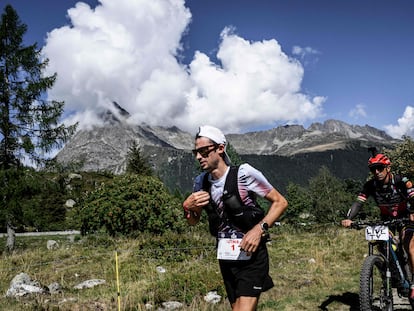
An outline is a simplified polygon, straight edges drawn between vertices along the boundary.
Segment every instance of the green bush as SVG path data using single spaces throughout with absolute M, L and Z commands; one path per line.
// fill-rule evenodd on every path
M 129 174 L 114 177 L 111 181 L 103 184 L 95 190 L 85 194 L 79 205 L 79 214 L 81 225 L 81 229 L 83 234 L 92 232 L 105 231 L 112 236 L 119 234 L 126 235 L 131 235 L 138 232 L 150 232 L 153 234 L 162 234 L 168 231 L 183 232 L 187 226 L 183 217 L 181 203 L 178 199 L 169 194 L 163 185 L 161 181 L 154 177 Z
M 41 231 L 56 230 L 61 230 L 64 226 L 65 222 L 66 210 L 64 205 L 65 201 L 65 189 L 52 175 L 42 172 L 38 172 L 30 168 L 22 168 L 17 169 L 0 170 L 0 180 L 4 183 L 0 190 L 0 197 L 4 198 L 0 204 L 0 231 L 6 231 L 6 219 L 10 221 L 12 226 L 18 231 L 33 230 Z

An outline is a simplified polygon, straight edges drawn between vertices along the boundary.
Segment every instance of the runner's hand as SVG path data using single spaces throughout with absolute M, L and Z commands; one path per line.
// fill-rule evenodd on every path
M 262 230 L 259 224 L 255 226 L 245 234 L 240 244 L 240 248 L 248 253 L 252 253 L 256 251 L 261 241 L 262 235 Z
M 209 193 L 205 191 L 199 191 L 192 193 L 187 199 L 185 203 L 186 208 L 190 211 L 196 212 L 196 213 L 200 214 L 202 210 L 202 207 L 206 206 L 209 203 L 210 197 Z

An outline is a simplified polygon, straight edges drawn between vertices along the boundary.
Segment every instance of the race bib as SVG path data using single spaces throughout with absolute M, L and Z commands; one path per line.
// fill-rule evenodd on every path
M 227 233 L 219 232 L 218 237 L 217 259 L 226 260 L 248 260 L 251 258 L 251 254 L 248 254 L 240 249 L 240 245 L 243 235 L 242 233 Z

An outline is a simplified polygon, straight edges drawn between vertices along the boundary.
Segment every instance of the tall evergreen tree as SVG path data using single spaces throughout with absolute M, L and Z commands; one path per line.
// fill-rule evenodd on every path
M 289 181 L 286 191 L 286 198 L 289 203 L 289 207 L 283 215 L 283 219 L 290 223 L 306 222 L 310 222 L 316 220 L 312 212 L 312 203 L 310 199 L 309 190 L 299 185 Z
M 129 148 L 127 155 L 127 161 L 126 172 L 129 173 L 146 176 L 150 176 L 152 175 L 152 171 L 150 166 L 147 161 L 143 156 L 141 152 L 141 148 L 139 147 L 135 141 L 133 141 L 131 146 Z
M 227 151 L 226 151 L 231 160 L 233 166 L 234 165 L 239 165 L 243 163 L 243 162 L 240 157 L 235 148 L 229 143 L 227 145 Z
M 45 155 L 56 148 L 60 148 L 71 136 L 76 129 L 76 125 L 67 126 L 58 123 L 63 112 L 64 102 L 47 100 L 45 93 L 52 87 L 58 75 L 46 76 L 42 74 L 48 63 L 47 59 L 42 58 L 41 52 L 36 43 L 28 46 L 23 46 L 23 37 L 27 30 L 27 26 L 21 22 L 17 13 L 11 5 L 7 5 L 1 17 L 0 28 L 0 170 L 17 170 L 26 159 L 40 166 L 46 160 Z M 15 206 L 11 206 L 7 203 L 14 200 L 6 196 L 16 192 L 10 191 L 3 191 L 1 201 L 2 206 L 0 212 L 6 215 L 8 228 L 14 235 L 12 220 L 14 214 L 18 213 Z M 6 178 L 2 179 L 2 187 L 8 187 L 10 181 Z M 15 245 L 7 245 L 9 249 Z M 9 173 L 2 176 L 10 176 Z
M 312 203 L 312 207 L 311 210 L 316 219 L 321 223 L 339 223 L 340 220 L 344 218 L 356 195 L 346 192 L 346 183 L 332 175 L 332 174 L 326 166 L 322 166 L 319 170 L 318 175 L 309 179 L 309 189 L 310 199 Z

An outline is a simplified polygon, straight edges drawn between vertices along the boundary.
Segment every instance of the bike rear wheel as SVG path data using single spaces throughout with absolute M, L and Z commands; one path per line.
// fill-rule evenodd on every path
M 360 275 L 360 294 L 359 298 L 360 302 L 360 311 L 393 311 L 393 301 L 391 284 L 387 284 L 385 259 L 378 255 L 372 255 L 367 257 L 363 263 Z

